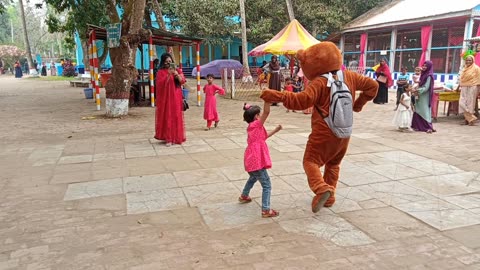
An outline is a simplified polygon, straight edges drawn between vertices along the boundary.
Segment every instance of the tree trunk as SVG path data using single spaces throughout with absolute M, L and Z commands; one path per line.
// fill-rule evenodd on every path
M 295 18 L 292 4 L 291 0 L 286 0 L 287 9 L 290 21 L 293 21 Z
M 28 34 L 26 24 L 25 12 L 24 9 L 23 0 L 19 0 L 20 15 L 22 22 L 23 34 L 24 38 L 25 48 L 27 56 L 27 61 L 30 69 L 29 71 L 31 75 L 38 76 L 38 71 L 37 73 L 36 67 L 33 67 L 33 62 L 31 50 L 30 45 L 28 38 Z
M 124 13 L 121 21 L 122 25 L 122 29 L 120 41 L 120 46 L 117 48 L 110 48 L 110 55 L 112 62 L 112 74 L 105 87 L 106 91 L 106 115 L 109 117 L 119 117 L 128 115 L 128 108 L 130 93 L 130 87 L 134 79 L 137 75 L 137 71 L 135 65 L 135 58 L 138 45 L 142 42 L 147 40 L 151 34 L 148 30 L 142 29 L 142 25 L 144 16 L 146 1 L 129 0 L 125 5 Z M 120 21 L 117 13 L 112 11 L 109 14 L 112 24 Z M 110 1 L 110 6 L 115 7 L 115 1 Z
M 251 76 L 249 68 L 248 55 L 248 47 L 246 29 L 246 23 L 245 4 L 245 0 L 240 0 L 240 6 L 241 24 L 242 46 L 242 52 L 243 72 L 243 81 L 247 81 Z

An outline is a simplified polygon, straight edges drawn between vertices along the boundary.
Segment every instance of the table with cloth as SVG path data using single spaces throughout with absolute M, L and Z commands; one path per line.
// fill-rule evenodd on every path
M 445 102 L 444 107 L 444 115 L 445 113 L 445 108 L 448 102 L 448 108 L 446 114 L 448 117 L 452 113 L 458 115 L 459 111 L 458 109 L 459 107 L 460 91 L 453 91 L 446 88 L 440 89 L 439 87 L 434 89 L 434 93 L 432 101 L 432 116 L 435 120 L 437 119 L 439 102 L 441 101 Z M 478 115 L 478 100 L 475 109 L 475 114 Z M 478 98 L 480 100 L 480 92 Z

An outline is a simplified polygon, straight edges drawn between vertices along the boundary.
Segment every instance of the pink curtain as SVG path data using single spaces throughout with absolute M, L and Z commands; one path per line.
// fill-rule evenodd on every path
M 422 66 L 426 59 L 426 54 L 429 41 L 430 35 L 432 28 L 432 26 L 422 26 L 421 31 L 421 38 L 422 52 L 420 60 L 418 64 L 420 65 L 418 66 Z
M 360 56 L 358 65 L 359 71 L 359 72 L 363 72 L 365 69 L 365 61 L 364 57 L 366 45 L 367 35 L 368 34 L 365 33 L 361 34 L 360 45 Z
M 477 53 L 475 56 L 475 63 L 478 65 L 480 65 L 480 53 Z M 476 36 L 480 36 L 480 24 L 477 29 L 477 31 Z

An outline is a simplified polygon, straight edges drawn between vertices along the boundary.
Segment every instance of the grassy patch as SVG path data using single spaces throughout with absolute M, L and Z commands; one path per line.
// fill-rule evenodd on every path
M 32 79 L 44 81 L 70 81 L 75 79 L 75 77 L 71 77 L 55 76 L 48 76 L 44 77 L 40 76 L 41 77 L 25 77 L 25 79 Z

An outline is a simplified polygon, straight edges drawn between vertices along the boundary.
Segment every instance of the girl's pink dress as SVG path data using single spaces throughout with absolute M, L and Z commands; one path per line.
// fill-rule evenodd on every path
M 288 85 L 285 85 L 285 91 L 289 92 L 293 92 L 294 88 L 292 84 Z
M 259 120 L 255 120 L 248 125 L 247 132 L 248 136 L 247 141 L 248 145 L 245 151 L 244 160 L 244 164 L 246 172 L 251 172 L 263 169 L 267 169 L 271 168 L 272 164 L 270 156 L 268 147 L 266 143 L 267 133 L 263 125 Z
M 216 94 L 225 95 L 225 90 L 222 88 L 214 84 L 210 85 L 206 84 L 204 88 L 205 97 L 204 112 L 204 119 L 208 121 L 219 121 L 219 118 L 217 110 L 216 101 Z

